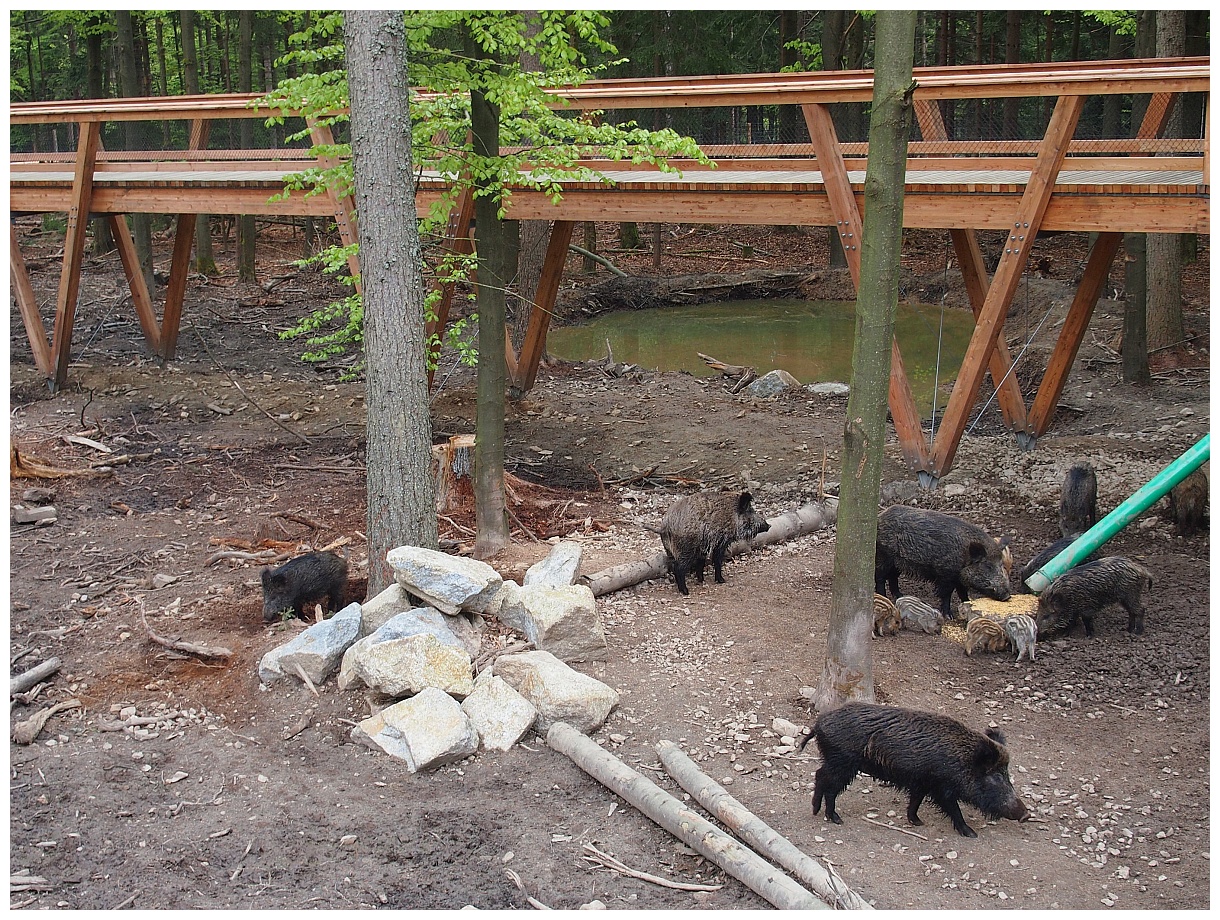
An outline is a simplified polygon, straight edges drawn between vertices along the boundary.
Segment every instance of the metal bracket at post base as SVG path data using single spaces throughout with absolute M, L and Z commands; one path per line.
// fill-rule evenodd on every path
M 1057 577 L 1070 569 L 1123 529 L 1144 511 L 1210 458 L 1210 433 L 1204 435 L 1198 442 L 1175 460 L 1053 559 L 1026 580 L 1026 584 L 1032 593 L 1039 594 Z

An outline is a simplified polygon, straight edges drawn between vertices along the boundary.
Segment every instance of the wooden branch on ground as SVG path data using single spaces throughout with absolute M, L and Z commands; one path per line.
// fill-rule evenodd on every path
M 656 746 L 656 751 L 667 772 L 710 813 L 718 819 L 731 831 L 757 851 L 790 872 L 821 898 L 837 909 L 872 910 L 871 905 L 848 887 L 833 869 L 825 867 L 804 853 L 751 812 L 699 769 L 697 765 L 672 741 L 661 741 Z
M 627 277 L 626 273 L 603 257 L 579 246 L 574 244 L 569 244 L 569 249 L 604 266 L 614 274 L 620 277 Z
M 710 368 L 721 371 L 724 376 L 732 378 L 742 377 L 754 373 L 755 369 L 751 367 L 727 364 L 706 354 L 696 352 L 698 357 L 704 361 Z
M 819 899 L 736 840 L 723 832 L 646 778 L 633 770 L 570 725 L 559 721 L 549 729 L 545 740 L 550 748 L 569 757 L 578 767 L 610 789 L 650 819 L 780 909 L 829 909 Z
M 53 657 L 40 664 L 10 679 L 10 695 L 24 692 L 60 670 L 62 663 L 58 657 Z
M 51 705 L 41 710 L 28 719 L 14 724 L 11 731 L 11 736 L 14 743 L 25 745 L 33 743 L 37 738 L 45 724 L 52 716 L 61 710 L 80 707 L 80 702 L 74 698 Z
M 662 877 L 632 869 L 621 861 L 599 850 L 589 842 L 582 845 L 583 854 L 582 859 L 627 876 L 677 890 L 696 891 L 715 891 L 724 887 L 720 884 L 710 885 L 678 882 Z
M 727 554 L 733 556 L 752 548 L 759 548 L 788 540 L 833 525 L 837 517 L 838 499 L 828 496 L 822 503 L 811 503 L 768 520 L 770 528 L 748 544 L 736 543 Z M 665 553 L 661 552 L 646 559 L 619 565 L 579 578 L 578 582 L 588 585 L 598 597 L 647 580 L 664 576 L 668 568 Z
M 167 648 L 176 651 L 207 658 L 230 658 L 233 654 L 232 650 L 222 647 L 211 647 L 179 640 L 174 640 L 158 635 L 149 625 L 142 611 L 141 615 L 147 635 L 150 641 Z

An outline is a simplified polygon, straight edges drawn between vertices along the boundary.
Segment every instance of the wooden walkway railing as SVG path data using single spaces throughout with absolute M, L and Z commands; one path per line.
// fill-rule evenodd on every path
M 976 313 L 976 328 L 935 439 L 926 439 L 895 341 L 889 405 L 907 463 L 929 484 L 949 471 L 982 378 L 990 369 L 1006 423 L 1027 446 L 1047 429 L 1123 232 L 1209 232 L 1209 127 L 1202 140 L 1159 137 L 1178 94 L 1209 91 L 1209 58 L 916 69 L 913 99 L 922 139 L 909 146 L 904 225 L 948 230 Z M 111 221 L 142 328 L 151 349 L 168 361 L 174 354 L 196 213 L 309 215 L 335 218 L 345 243 L 358 238 L 351 201 L 294 192 L 282 197 L 284 176 L 318 162 L 300 150 L 206 150 L 207 125 L 214 119 L 267 116 L 249 106 L 258 97 L 236 95 L 34 103 L 11 106 L 11 124 L 72 123 L 79 134 L 75 154 L 11 154 L 10 207 L 13 213 L 67 212 L 68 223 L 52 340 L 47 338 L 15 235 L 11 229 L 11 269 L 16 297 L 38 367 L 55 387 L 66 383 L 87 216 L 104 215 Z M 801 107 L 810 144 L 709 146 L 718 168 L 680 162 L 681 175 L 609 161 L 588 161 L 607 181 L 566 183 L 561 203 L 523 186 L 512 191 L 508 218 L 554 220 L 546 266 L 521 354 L 508 347 L 510 377 L 519 390 L 533 385 L 574 222 L 583 220 L 831 226 L 839 228 L 850 270 L 857 281 L 867 144 L 839 142 L 827 105 L 871 100 L 870 71 L 595 81 L 560 94 L 577 109 L 626 109 L 790 104 Z M 1026 408 L 1002 335 L 1002 325 L 1039 230 L 1097 232 L 1085 273 L 1033 404 Z M 1054 96 L 1054 111 L 1041 141 L 948 140 L 937 100 Z M 179 214 L 166 304 L 158 323 L 122 214 Z M 1148 93 L 1147 115 L 1133 138 L 1073 139 L 1087 96 Z M 108 121 L 189 120 L 192 138 L 186 151 L 103 151 L 99 128 Z M 1011 235 L 994 276 L 988 279 L 974 231 L 1008 229 Z M 441 176 L 424 171 L 416 191 L 420 208 L 428 207 L 447 188 Z M 450 247 L 468 247 L 470 209 L 459 207 L 449 220 Z M 329 129 L 311 123 L 314 143 L 330 143 Z

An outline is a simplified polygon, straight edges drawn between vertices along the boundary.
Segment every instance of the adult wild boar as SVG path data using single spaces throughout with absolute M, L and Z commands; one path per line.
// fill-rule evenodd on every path
M 766 519 L 753 508 L 750 492 L 733 493 L 702 492 L 680 498 L 669 510 L 655 532 L 659 533 L 665 550 L 668 566 L 673 572 L 679 592 L 687 596 L 686 575 L 694 571 L 699 582 L 703 583 L 707 561 L 712 561 L 716 583 L 724 583 L 723 565 L 730 547 L 737 541 L 747 542 L 770 528 Z
M 887 584 L 894 598 L 900 597 L 899 572 L 934 583 L 944 618 L 951 619 L 951 596 L 956 589 L 961 601 L 969 600 L 968 588 L 998 600 L 1008 600 L 1011 595 L 1004 560 L 1007 539 L 993 539 L 981 528 L 951 515 L 935 511 L 895 505 L 878 515 L 875 566 L 875 592 L 884 595 Z
M 827 817 L 837 825 L 843 822 L 835 808 L 837 797 L 861 771 L 909 793 L 907 817 L 912 825 L 922 825 L 917 808 L 928 798 L 952 820 L 955 829 L 961 836 L 976 837 L 977 833 L 964 821 L 959 802 L 969 803 L 988 817 L 1026 821 L 1030 814 L 1014 789 L 1009 774 L 1009 756 L 1003 735 L 997 728 L 978 733 L 951 717 L 909 709 L 862 703 L 849 703 L 821 715 L 800 747 L 815 738 L 823 761 L 816 773 L 812 809 L 816 815 L 825 801 Z

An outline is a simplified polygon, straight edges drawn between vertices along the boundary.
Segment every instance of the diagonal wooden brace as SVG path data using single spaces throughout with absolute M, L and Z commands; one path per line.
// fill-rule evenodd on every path
M 932 474 L 938 479 L 950 469 L 966 425 L 968 414 L 973 405 L 1002 328 L 1002 323 L 1017 289 L 1039 228 L 1054 189 L 1054 184 L 1077 124 L 1084 101 L 1083 96 L 1062 96 L 1057 102 L 1005 244 L 1005 248 L 994 276 L 953 389 L 932 449 Z
M 862 224 L 858 206 L 852 190 L 831 117 L 827 108 L 820 104 L 803 104 L 803 110 L 830 205 L 836 219 L 836 225 L 854 284 L 858 290 L 860 273 L 860 244 Z M 891 351 L 889 406 L 899 443 L 908 467 L 917 472 L 928 470 L 930 461 L 927 445 L 900 349 L 895 337 Z

